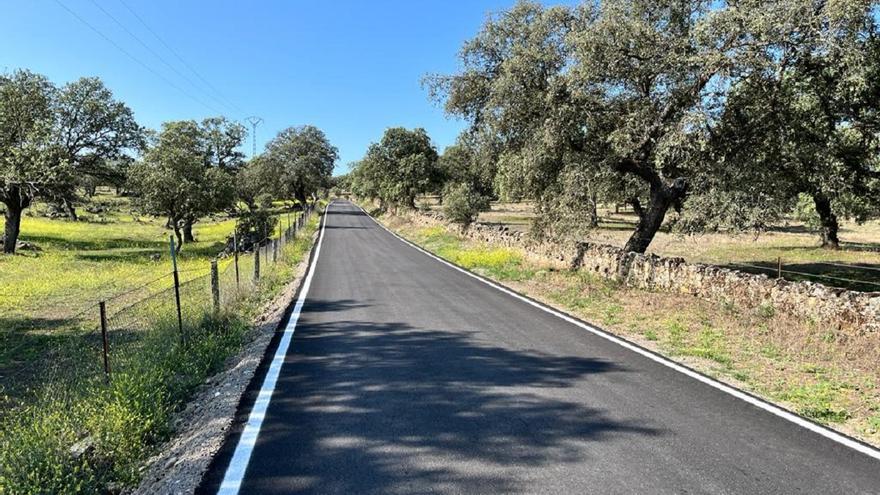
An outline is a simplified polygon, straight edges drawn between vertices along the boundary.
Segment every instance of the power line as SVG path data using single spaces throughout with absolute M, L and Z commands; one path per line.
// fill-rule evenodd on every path
M 59 0 L 54 0 L 57 4 L 90 29 L 121 52 L 148 71 L 164 81 L 167 84 L 194 101 L 214 112 L 217 111 L 209 105 L 189 93 L 157 71 L 136 57 L 95 27 L 64 4 Z
M 140 23 L 154 37 L 184 66 L 191 72 L 201 81 L 205 84 L 205 86 L 215 93 L 225 104 L 233 108 L 243 114 L 246 112 L 233 102 L 227 98 L 205 78 L 188 63 L 182 57 L 178 52 L 151 28 L 137 12 L 133 9 L 123 0 L 118 0 Z
M 195 89 L 201 93 L 202 89 L 184 74 L 179 71 L 163 57 L 149 46 L 143 40 L 130 30 L 120 21 L 114 16 L 100 5 L 96 0 L 91 0 L 91 3 L 108 17 L 123 30 L 154 56 L 158 59 L 176 74 L 182 78 L 195 88 Z M 222 106 L 226 106 L 224 103 L 212 95 L 208 94 L 206 95 L 217 101 Z

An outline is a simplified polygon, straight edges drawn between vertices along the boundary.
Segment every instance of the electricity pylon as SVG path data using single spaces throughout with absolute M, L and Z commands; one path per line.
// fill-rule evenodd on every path
M 264 122 L 262 118 L 255 116 L 245 117 L 245 121 L 251 125 L 252 131 L 252 154 L 251 159 L 256 155 L 256 127 Z

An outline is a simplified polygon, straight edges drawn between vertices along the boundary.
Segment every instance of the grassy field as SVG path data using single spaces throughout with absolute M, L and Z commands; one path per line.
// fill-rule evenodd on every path
M 42 374 L 37 372 L 63 343 L 66 336 L 95 328 L 98 320 L 97 301 L 107 300 L 108 311 L 113 312 L 153 293 L 168 289 L 172 282 L 169 243 L 170 231 L 164 227 L 164 219 L 131 215 L 128 198 L 120 198 L 110 194 L 99 194 L 92 203 L 108 206 L 110 211 L 97 215 L 83 212 L 77 222 L 40 216 L 40 204 L 23 218 L 21 240 L 34 244 L 40 251 L 22 250 L 14 256 L 0 256 L 0 411 L 5 403 L 15 403 L 24 391 L 38 384 Z M 206 218 L 195 224 L 194 233 L 197 242 L 185 245 L 178 258 L 181 283 L 208 274 L 211 261 L 222 249 L 235 224 L 234 218 Z M 0 216 L 0 230 L 4 222 Z
M 843 222 L 841 228 L 842 250 L 830 250 L 819 247 L 818 236 L 797 222 L 793 221 L 757 235 L 745 233 L 735 234 L 716 233 L 700 235 L 682 235 L 660 231 L 649 248 L 649 252 L 668 257 L 681 257 L 690 262 L 712 264 L 754 273 L 776 275 L 779 259 L 783 264 L 783 276 L 790 280 L 807 280 L 833 286 L 865 291 L 880 291 L 880 221 L 873 221 L 860 225 L 850 222 Z M 631 212 L 600 209 L 600 225 L 587 236 L 586 240 L 622 247 L 635 227 L 636 216 Z M 490 210 L 479 215 L 478 222 L 491 225 L 503 225 L 513 230 L 529 232 L 535 215 L 531 203 L 493 202 Z M 422 206 L 434 209 L 440 208 L 432 198 L 424 198 Z
M 724 381 L 786 406 L 806 417 L 838 429 L 880 446 L 880 335 L 862 335 L 857 331 L 831 331 L 814 324 L 778 314 L 770 307 L 749 310 L 681 295 L 631 289 L 575 271 L 559 270 L 535 261 L 519 250 L 493 247 L 468 240 L 441 226 L 422 228 L 403 217 L 384 217 L 386 225 L 438 255 L 471 270 L 500 281 L 526 294 L 567 311 Z
M 198 242 L 185 248 L 180 261 L 185 278 L 180 289 L 184 343 L 175 313 L 173 290 L 164 282 L 137 292 L 138 298 L 108 308 L 108 318 L 112 379 L 108 380 L 101 367 L 101 339 L 89 317 L 77 315 L 76 310 L 112 293 L 103 288 L 113 281 L 116 291 L 125 291 L 171 271 L 161 221 L 133 218 L 117 211 L 99 222 L 71 222 L 33 217 L 25 220 L 23 240 L 35 243 L 43 251 L 2 258 L 1 281 L 6 288 L 10 281 L 25 285 L 24 299 L 43 295 L 47 302 L 19 308 L 7 301 L 3 306 L 5 372 L 0 382 L 13 392 L 0 412 L 0 493 L 117 493 L 138 483 L 142 464 L 173 431 L 172 418 L 207 377 L 219 371 L 248 338 L 252 322 L 260 308 L 291 280 L 296 266 L 307 254 L 319 217 L 315 215 L 304 231 L 279 251 L 277 264 L 264 257 L 259 284 L 252 281 L 253 255 L 242 256 L 242 283 L 238 284 L 228 259 L 220 267 L 221 309 L 213 309 L 208 260 L 219 252 L 234 223 L 230 220 L 204 220 L 196 231 Z M 10 352 L 5 345 L 10 342 L 16 346 Z

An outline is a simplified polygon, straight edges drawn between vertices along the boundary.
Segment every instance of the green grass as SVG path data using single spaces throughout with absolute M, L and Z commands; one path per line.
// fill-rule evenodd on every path
M 168 237 L 170 233 L 160 219 L 137 219 L 120 215 L 111 223 L 72 222 L 67 220 L 27 217 L 23 217 L 21 239 L 35 244 L 42 250 L 38 252 L 20 251 L 16 256 L 0 256 L 0 318 L 16 314 L 39 315 L 63 315 L 80 307 L 149 281 L 171 271 Z M 204 220 L 195 225 L 194 231 L 197 242 L 185 246 L 178 257 L 183 281 L 206 271 L 206 262 L 223 248 L 224 241 L 234 227 L 234 219 Z M 81 294 L 77 299 L 71 294 Z
M 441 257 L 451 262 L 480 274 L 503 280 L 521 280 L 530 278 L 534 271 L 524 268 L 523 257 L 511 249 L 499 248 L 470 247 L 462 245 L 456 237 L 441 227 L 430 227 L 418 230 L 414 234 L 414 240 Z
M 38 385 L 43 374 L 38 372 L 48 360 L 55 360 L 57 352 L 67 352 L 69 339 L 95 327 L 98 320 L 97 302 L 106 299 L 108 312 L 113 313 L 149 295 L 168 289 L 171 285 L 170 231 L 164 227 L 164 219 L 131 215 L 129 199 L 106 194 L 97 196 L 95 201 L 113 208 L 99 215 L 82 214 L 79 222 L 39 217 L 42 205 L 29 209 L 22 220 L 21 240 L 35 244 L 40 250 L 35 252 L 22 250 L 14 256 L 0 255 L 0 414 L 5 404 L 18 402 L 27 389 Z M 209 274 L 211 260 L 222 250 L 235 225 L 234 218 L 204 218 L 193 226 L 196 242 L 185 245 L 177 258 L 181 283 Z M 0 215 L 0 230 L 5 223 Z
M 695 341 L 691 344 L 680 349 L 679 352 L 683 355 L 696 357 L 710 360 L 728 367 L 732 365 L 732 361 L 727 350 L 723 335 L 719 332 L 708 327 L 706 327 L 697 334 Z
M 266 265 L 259 285 L 242 292 L 234 291 L 235 283 L 229 270 L 220 274 L 224 305 L 219 313 L 213 312 L 207 278 L 198 278 L 182 285 L 181 294 L 186 344 L 182 344 L 173 305 L 167 291 L 150 296 L 111 316 L 111 348 L 112 380 L 108 383 L 101 372 L 94 335 L 72 332 L 71 325 L 30 332 L 65 343 L 52 350 L 65 349 L 64 360 L 54 353 L 49 381 L 34 386 L 23 403 L 6 411 L 0 420 L 0 493 L 102 493 L 136 485 L 140 477 L 142 464 L 173 432 L 171 420 L 175 411 L 181 410 L 200 384 L 223 367 L 224 362 L 240 349 L 256 311 L 291 279 L 296 266 L 308 251 L 319 218 L 316 214 L 304 232 L 282 249 L 279 264 Z M 224 235 L 222 223 L 205 223 L 205 239 Z M 112 249 L 125 249 L 104 238 L 95 235 L 89 243 Z M 72 451 L 75 445 L 86 446 L 79 455 Z M 195 264 L 199 255 L 191 252 L 190 261 Z M 85 360 L 69 360 L 79 354 Z
M 825 380 L 821 380 L 816 383 L 784 386 L 773 394 L 775 398 L 794 404 L 797 412 L 803 416 L 822 422 L 835 423 L 841 423 L 850 418 L 852 414 L 839 404 L 838 393 L 843 386 L 836 382 Z

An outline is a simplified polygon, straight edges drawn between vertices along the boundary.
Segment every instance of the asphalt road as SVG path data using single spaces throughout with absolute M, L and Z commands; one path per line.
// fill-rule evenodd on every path
M 330 209 L 312 283 L 242 483 L 241 493 L 797 493 L 880 493 L 880 462 L 587 331 L 487 285 L 420 252 L 386 232 L 352 204 L 336 202 Z M 214 471 L 226 469 L 221 461 Z

